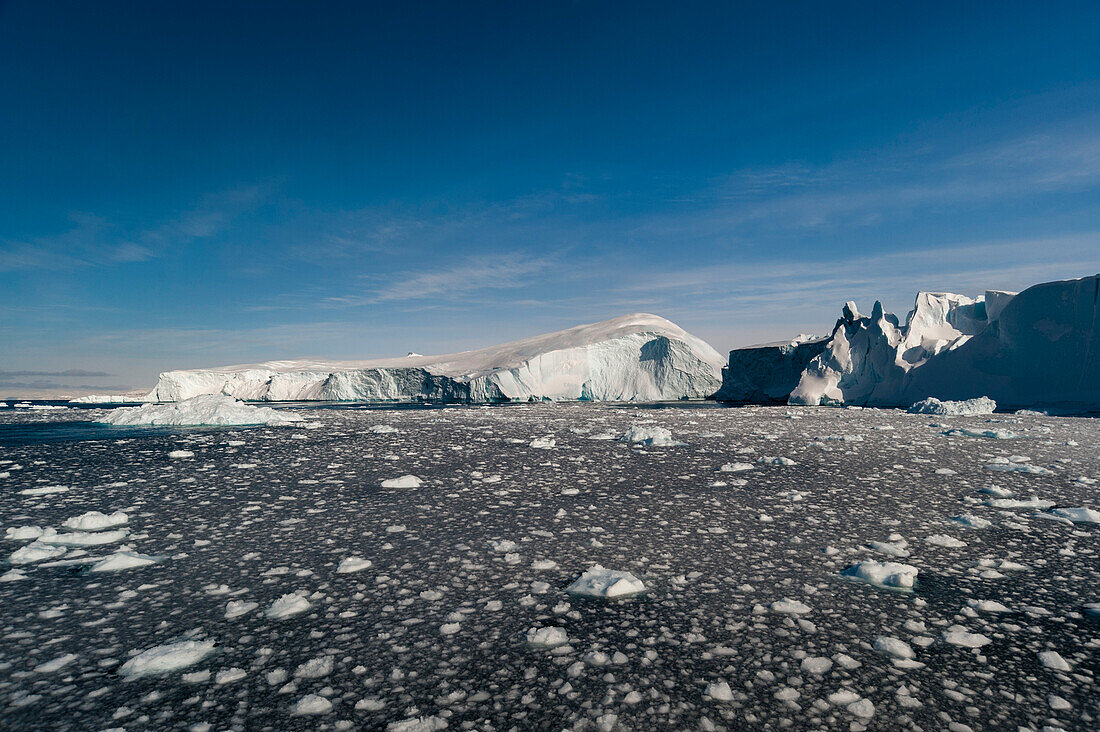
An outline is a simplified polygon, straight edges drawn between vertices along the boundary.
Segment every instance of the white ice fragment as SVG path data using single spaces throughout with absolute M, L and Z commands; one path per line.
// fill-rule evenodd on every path
M 5 530 L 5 539 L 11 541 L 27 541 L 37 539 L 44 533 L 42 528 L 38 526 L 23 526 L 19 527 L 10 527 Z
M 119 550 L 91 565 L 90 572 L 109 572 L 118 571 L 156 564 L 163 561 L 163 557 L 141 554 L 136 552 Z
M 312 679 L 321 678 L 330 674 L 334 667 L 334 656 L 321 656 L 305 662 L 299 665 L 293 674 L 295 678 L 303 678 Z
M 372 561 L 364 558 L 356 557 L 347 557 L 341 561 L 337 568 L 336 572 L 341 574 L 358 572 L 369 568 L 373 565 Z
M 125 408 L 112 410 L 104 419 L 104 423 L 119 426 L 240 426 L 257 425 L 284 426 L 303 421 L 301 416 L 292 412 L 248 405 L 231 397 L 218 394 L 202 394 L 179 402 L 145 404 L 139 407 Z
M 538 628 L 533 627 L 528 630 L 525 637 L 528 645 L 539 648 L 552 648 L 566 644 L 568 641 L 568 636 L 564 628 L 551 626 Z
M 620 441 L 652 447 L 682 446 L 686 444 L 674 439 L 670 430 L 660 427 L 653 426 L 633 425 L 617 439 Z
M 90 511 L 78 516 L 69 518 L 62 524 L 66 528 L 83 531 L 97 531 L 127 524 L 129 519 L 126 513 L 118 511 L 108 515 L 98 511 Z
M 396 478 L 388 479 L 381 481 L 381 487 L 387 489 L 404 489 L 419 488 L 423 483 L 422 479 L 414 475 L 406 475 Z
M 143 676 L 166 673 L 193 665 L 212 653 L 215 645 L 214 641 L 196 641 L 188 640 L 165 644 L 148 649 L 134 656 L 119 668 L 118 674 L 131 679 Z
M 195 456 L 194 452 L 186 450 L 176 450 L 168 452 L 168 457 L 171 459 L 184 459 L 191 458 Z
M 979 648 L 992 642 L 991 638 L 979 633 L 971 633 L 964 628 L 956 625 L 949 628 L 942 633 L 942 637 L 945 642 L 954 645 L 970 648 Z
M 733 693 L 731 688 L 725 680 L 720 682 L 710 683 L 706 686 L 705 695 L 716 701 L 723 702 L 728 702 L 733 700 Z
M 996 403 L 987 397 L 982 397 L 961 401 L 942 401 L 933 397 L 929 397 L 912 405 L 907 411 L 914 414 L 928 414 L 944 416 L 976 416 L 993 414 L 996 408 Z
M 1076 507 L 1074 508 L 1059 508 L 1053 509 L 1050 513 L 1056 516 L 1067 519 L 1072 522 L 1077 523 L 1086 523 L 1095 524 L 1100 523 L 1100 511 L 1084 507 Z
M 810 606 L 797 600 L 786 598 L 785 599 L 773 602 L 769 605 L 769 609 L 773 612 L 784 614 L 799 615 L 810 613 L 811 609 Z
M 298 593 L 289 593 L 284 595 L 270 605 L 265 612 L 265 616 L 275 619 L 281 619 L 302 613 L 310 609 L 311 605 L 307 598 Z
M 64 555 L 67 551 L 66 547 L 43 544 L 36 541 L 13 552 L 9 557 L 9 562 L 14 565 L 29 564 L 56 558 Z
M 1044 667 L 1053 670 L 1067 672 L 1073 670 L 1070 665 L 1057 651 L 1043 651 L 1038 653 L 1038 657 L 1040 662 Z
M 880 562 L 867 560 L 860 562 L 847 568 L 840 573 L 845 578 L 869 583 L 880 587 L 898 589 L 911 589 L 914 585 L 919 569 L 910 565 L 891 562 Z
M 948 535 L 942 534 L 935 534 L 927 537 L 923 540 L 928 544 L 945 548 L 961 548 L 968 545 L 964 542 Z
M 35 667 L 34 671 L 38 673 L 53 673 L 63 668 L 77 659 L 77 654 L 65 654 L 43 663 Z
M 294 716 L 308 716 L 325 714 L 331 711 L 333 707 L 332 701 L 324 697 L 314 694 L 307 694 L 298 700 L 290 713 Z
M 529 447 L 536 449 L 553 449 L 556 445 L 556 440 L 551 437 L 538 437 L 530 441 Z
M 253 601 L 239 600 L 232 600 L 227 602 L 224 616 L 227 620 L 239 617 L 249 613 L 258 608 L 259 604 Z
M 990 527 L 992 524 L 989 520 L 970 514 L 961 514 L 953 517 L 951 520 L 965 526 L 981 529 Z
M 577 595 L 593 597 L 609 598 L 622 597 L 638 594 L 645 590 L 645 584 L 629 572 L 607 569 L 597 564 L 586 571 L 577 579 L 566 588 L 566 592 Z
M 874 649 L 894 658 L 905 660 L 909 660 L 914 658 L 915 654 L 911 646 L 907 643 L 897 638 L 888 636 L 877 636 L 874 640 L 873 645 Z
M 436 732 L 448 728 L 448 722 L 444 719 L 435 715 L 423 717 L 415 717 L 389 723 L 385 730 L 388 732 Z

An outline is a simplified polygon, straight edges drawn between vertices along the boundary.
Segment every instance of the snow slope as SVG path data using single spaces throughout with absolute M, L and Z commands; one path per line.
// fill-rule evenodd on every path
M 300 400 L 374 401 L 379 400 L 418 400 L 483 402 L 537 399 L 566 400 L 658 400 L 705 397 L 718 389 L 723 358 L 709 345 L 662 318 L 647 314 L 635 314 L 478 350 L 439 356 L 421 356 L 350 362 L 333 362 L 298 360 L 162 373 L 155 388 L 147 396 L 146 401 L 177 401 L 203 394 L 222 394 L 245 400 L 285 401 Z
M 792 379 L 791 372 L 806 362 L 787 400 L 792 404 L 847 404 L 906 407 L 929 397 L 959 401 L 987 396 L 1006 409 L 1037 406 L 1077 409 L 1100 409 L 1100 276 L 1038 284 L 1018 294 L 991 290 L 976 299 L 949 293 L 920 292 L 904 324 L 876 302 L 869 316 L 860 314 L 854 303 L 848 303 L 828 340 L 732 351 L 718 398 L 771 402 Z

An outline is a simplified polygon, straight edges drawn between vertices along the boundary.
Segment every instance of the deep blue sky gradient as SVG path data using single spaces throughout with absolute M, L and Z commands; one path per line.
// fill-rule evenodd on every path
M 722 348 L 830 328 L 844 299 L 881 300 L 903 314 L 917 289 L 1015 289 L 1043 280 L 1100 271 L 1100 7 L 1093 3 L 558 3 L 0 2 L 0 392 L 61 385 L 103 387 L 151 385 L 158 370 L 301 356 L 352 358 L 469 348 L 636 311 L 662 314 Z M 72 369 L 112 376 L 58 376 Z

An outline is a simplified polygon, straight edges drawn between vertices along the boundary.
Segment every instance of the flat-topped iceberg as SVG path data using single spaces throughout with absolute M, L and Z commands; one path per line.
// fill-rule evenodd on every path
M 665 319 L 650 314 L 635 314 L 478 350 L 438 356 L 410 356 L 366 361 L 284 361 L 162 373 L 155 388 L 146 397 L 146 401 L 173 402 L 204 394 L 217 394 L 258 401 L 325 400 L 344 401 L 415 401 L 488 402 L 542 400 L 650 401 L 706 397 L 718 389 L 723 358 L 709 345 Z
M 614 598 L 630 596 L 645 591 L 645 584 L 629 572 L 607 569 L 597 564 L 585 572 L 566 588 L 566 592 L 576 595 L 601 598 Z
M 111 411 L 102 421 L 107 424 L 119 426 L 242 426 L 259 425 L 282 426 L 302 421 L 302 417 L 293 412 L 249 405 L 227 396 L 211 394 L 192 397 L 176 403 L 158 404 L 146 404 L 139 407 L 122 408 Z

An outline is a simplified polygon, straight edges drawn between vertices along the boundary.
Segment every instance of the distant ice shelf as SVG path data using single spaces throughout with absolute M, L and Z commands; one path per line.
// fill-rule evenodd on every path
M 538 400 L 653 401 L 708 397 L 718 389 L 724 359 L 708 344 L 660 316 L 635 314 L 478 350 L 439 356 L 423 356 L 413 353 L 398 358 L 353 362 L 297 360 L 162 373 L 155 388 L 144 399 L 150 402 L 174 402 L 210 393 L 257 401 L 401 401 L 490 402 Z

